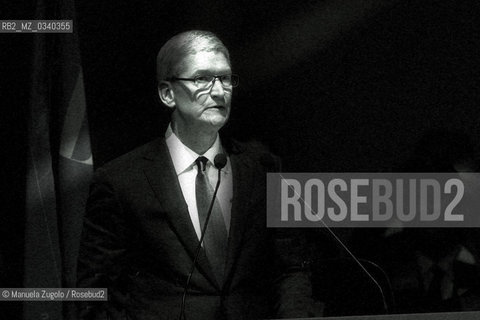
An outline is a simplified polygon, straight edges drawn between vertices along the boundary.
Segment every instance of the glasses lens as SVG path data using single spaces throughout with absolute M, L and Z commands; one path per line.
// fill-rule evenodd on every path
M 196 86 L 200 88 L 206 88 L 212 86 L 214 82 L 214 80 L 218 78 L 222 85 L 222 86 L 227 87 L 235 87 L 238 85 L 239 81 L 239 77 L 236 75 L 231 74 L 233 75 L 210 76 L 201 76 L 195 77 L 194 81 Z
M 237 87 L 239 84 L 239 76 L 235 74 L 231 74 L 233 75 L 230 75 L 231 86 L 233 87 Z
M 223 75 L 219 77 L 220 80 L 223 86 L 229 87 L 232 86 L 232 80 L 231 75 Z
M 204 88 L 210 85 L 213 81 L 214 77 L 212 76 L 199 76 L 195 78 L 195 84 L 200 88 Z

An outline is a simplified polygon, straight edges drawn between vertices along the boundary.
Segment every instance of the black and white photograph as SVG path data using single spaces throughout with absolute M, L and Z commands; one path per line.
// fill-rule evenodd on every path
M 317 209 L 329 207 L 325 195 L 336 195 L 331 186 L 308 190 L 319 196 L 312 205 L 311 194 L 298 194 L 293 185 L 280 190 L 271 186 L 274 175 L 287 184 L 285 177 L 326 174 L 337 179 L 352 176 L 372 177 L 407 174 L 432 183 L 448 175 L 465 186 L 465 198 L 474 199 L 461 209 L 472 218 L 480 214 L 479 198 L 480 178 L 480 2 L 472 0 L 273 0 L 125 1 L 38 0 L 0 5 L 0 147 L 2 152 L 0 226 L 0 318 L 11 320 L 124 320 L 351 319 L 393 320 L 428 319 L 480 319 L 480 224 L 445 224 L 431 219 L 424 225 L 392 218 L 380 224 L 320 224 L 271 226 L 270 216 L 289 217 L 287 212 L 270 205 L 274 198 L 305 217 L 320 216 Z M 351 203 L 372 200 L 353 191 L 353 177 L 343 190 L 350 216 L 357 214 Z M 411 192 L 410 204 L 416 199 L 424 212 L 422 186 Z M 443 197 L 438 210 L 448 210 Z

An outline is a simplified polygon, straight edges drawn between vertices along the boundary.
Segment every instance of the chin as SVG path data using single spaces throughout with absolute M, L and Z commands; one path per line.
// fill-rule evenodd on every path
M 215 116 L 210 116 L 205 118 L 204 121 L 210 125 L 210 126 L 217 127 L 219 129 L 225 125 L 228 119 L 229 118 L 223 115 L 213 115 Z
M 218 129 L 222 128 L 226 123 L 227 122 L 226 119 L 224 119 L 220 121 L 210 121 L 209 124 L 213 127 L 214 127 Z

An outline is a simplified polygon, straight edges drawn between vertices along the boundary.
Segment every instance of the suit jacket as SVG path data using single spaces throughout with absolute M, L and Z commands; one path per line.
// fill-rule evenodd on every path
M 80 251 L 78 271 L 78 287 L 108 287 L 108 303 L 94 302 L 81 306 L 81 319 L 178 319 L 184 287 L 198 242 L 165 141 L 157 139 L 113 161 L 96 171 L 89 196 Z M 311 292 L 308 274 L 299 269 L 303 258 L 300 254 L 303 244 L 296 238 L 278 234 L 266 227 L 266 172 L 278 169 L 278 159 L 256 144 L 241 144 L 233 142 L 228 149 L 233 171 L 233 195 L 225 281 L 221 288 L 217 285 L 203 250 L 200 255 L 189 288 L 185 309 L 187 319 L 249 319 L 266 318 L 273 315 L 298 316 L 305 315 Z

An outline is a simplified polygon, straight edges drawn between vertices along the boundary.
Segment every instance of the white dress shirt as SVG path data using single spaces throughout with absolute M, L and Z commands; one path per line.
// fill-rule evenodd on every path
M 218 170 L 214 166 L 214 159 L 217 154 L 224 153 L 218 133 L 214 144 L 203 155 L 199 155 L 183 144 L 173 131 L 170 124 L 165 135 L 167 146 L 174 165 L 175 169 L 184 198 L 187 204 L 190 217 L 198 238 L 200 239 L 201 235 L 201 229 L 199 219 L 196 199 L 195 184 L 197 172 L 197 167 L 195 160 L 200 156 L 205 156 L 208 160 L 206 169 L 210 184 L 215 188 L 218 178 Z M 233 189 L 233 183 L 231 165 L 228 155 L 226 165 L 221 171 L 221 181 L 217 195 L 217 199 L 223 214 L 227 230 L 229 233 L 230 226 Z

